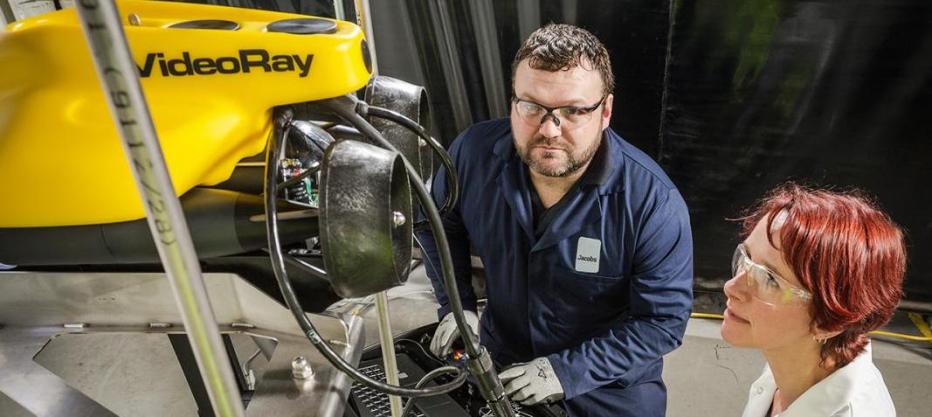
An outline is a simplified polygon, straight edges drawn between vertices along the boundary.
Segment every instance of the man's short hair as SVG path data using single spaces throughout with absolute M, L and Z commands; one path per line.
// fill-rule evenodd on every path
M 530 68 L 554 72 L 562 70 L 569 70 L 578 66 L 586 70 L 596 70 L 600 72 L 603 83 L 603 95 L 611 94 L 614 90 L 614 76 L 611 66 L 610 58 L 604 45 L 593 35 L 584 29 L 572 25 L 551 23 L 533 32 L 518 51 L 512 64 L 512 79 L 513 81 L 519 63 L 527 58 Z

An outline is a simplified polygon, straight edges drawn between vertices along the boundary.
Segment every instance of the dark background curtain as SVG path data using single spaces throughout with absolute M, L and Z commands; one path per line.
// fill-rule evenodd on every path
M 694 232 L 697 281 L 717 286 L 729 278 L 730 256 L 738 239 L 735 218 L 772 187 L 787 180 L 839 189 L 858 187 L 874 197 L 907 232 L 910 257 L 906 287 L 909 300 L 932 301 L 932 143 L 932 2 L 925 0 L 800 1 L 794 0 L 389 0 L 371 1 L 375 48 L 381 73 L 427 86 L 433 107 L 435 136 L 447 143 L 470 123 L 509 114 L 511 60 L 523 39 L 533 30 L 547 22 L 563 22 L 585 27 L 601 39 L 610 51 L 618 85 L 612 127 L 626 139 L 657 159 L 676 183 L 689 204 Z M 235 1 L 219 3 L 334 17 L 333 1 Z M 354 17 L 353 1 L 343 1 L 345 16 Z

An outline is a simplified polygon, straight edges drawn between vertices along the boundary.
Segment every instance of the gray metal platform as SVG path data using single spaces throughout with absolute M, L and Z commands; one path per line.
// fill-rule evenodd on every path
M 74 390 L 101 408 L 120 416 L 196 416 L 196 406 L 164 331 L 126 333 L 115 327 L 104 329 L 91 326 L 83 331 L 71 330 L 51 339 L 35 358 L 35 366 L 29 369 L 30 378 L 56 376 L 61 378 L 65 388 Z M 247 409 L 249 415 L 284 415 L 302 404 L 306 415 L 321 415 L 318 393 L 321 387 L 307 391 L 295 386 L 284 361 L 299 353 L 310 357 L 317 369 L 327 369 L 318 354 L 301 336 L 287 311 L 233 275 L 207 274 L 212 303 L 221 323 L 229 324 L 255 316 L 254 328 L 227 327 L 241 361 L 257 349 L 249 334 L 262 334 L 282 339 L 270 366 L 261 354 L 254 364 L 258 374 L 257 395 Z M 692 319 L 689 324 L 684 345 L 667 357 L 664 374 L 669 394 L 668 417 L 740 416 L 750 384 L 760 375 L 764 361 L 757 351 L 729 347 L 719 337 L 719 320 Z M 901 417 L 925 417 L 929 413 L 924 409 L 932 384 L 932 344 L 902 343 L 874 340 L 874 360 L 883 373 Z M 398 333 L 436 321 L 436 304 L 422 269 L 417 269 L 404 286 L 389 291 L 393 330 Z M 142 318 L 121 316 L 120 300 L 131 293 L 135 302 L 157 296 L 161 291 L 156 273 L 136 284 L 110 288 L 72 282 L 73 287 L 83 299 L 114 306 L 95 320 L 121 323 L 125 326 Z M 51 277 L 41 278 L 15 293 L 0 293 L 0 322 L 7 324 L 0 333 L 0 368 L 9 368 L 11 323 L 16 323 L 14 303 L 43 302 L 41 282 L 47 286 Z M 14 393 L 0 392 L 0 415 L 14 417 L 35 415 L 9 398 L 37 392 L 26 378 Z M 45 404 L 49 411 L 46 415 L 78 415 L 75 408 L 60 409 L 66 403 L 53 396 L 33 397 L 32 404 Z M 344 332 L 338 320 L 324 316 L 313 316 L 335 339 L 344 338 Z M 363 313 L 365 341 L 378 341 L 373 311 Z M 0 374 L 0 391 L 7 391 L 16 375 Z M 354 300 L 336 304 L 332 309 L 343 312 L 366 300 Z M 166 320 L 157 309 L 147 321 Z M 73 301 L 64 303 L 63 313 L 74 307 Z M 12 275 L 1 273 L 0 287 Z M 907 326 L 893 331 L 908 331 Z

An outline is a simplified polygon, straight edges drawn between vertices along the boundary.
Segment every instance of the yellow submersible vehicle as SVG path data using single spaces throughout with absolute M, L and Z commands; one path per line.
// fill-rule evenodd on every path
M 247 415 L 305 415 L 336 416 L 363 411 L 357 400 L 347 407 L 351 381 L 379 393 L 418 398 L 465 391 L 466 368 L 447 368 L 445 380 L 423 387 L 393 385 L 359 373 L 362 298 L 404 283 L 412 267 L 413 228 L 426 226 L 444 243 L 440 217 L 456 203 L 451 198 L 436 206 L 425 187 L 437 160 L 447 171 L 454 196 L 457 178 L 445 149 L 427 133 L 430 116 L 425 89 L 393 78 L 373 76 L 369 47 L 359 26 L 344 21 L 266 11 L 167 2 L 119 1 L 111 19 L 128 49 L 148 111 L 142 119 L 121 119 L 117 110 L 130 105 L 130 97 L 101 86 L 112 68 L 103 65 L 91 31 L 105 28 L 82 14 L 104 2 L 89 0 L 67 9 L 14 22 L 0 36 L 0 271 L 0 330 L 0 391 L 37 415 L 113 415 L 109 410 L 36 365 L 31 358 L 51 339 L 63 334 L 111 332 L 180 334 L 191 333 L 188 315 L 183 322 L 170 295 L 186 306 L 185 290 L 168 286 L 154 239 L 161 226 L 155 219 L 151 231 L 146 216 L 163 209 L 134 174 L 149 168 L 124 152 L 127 125 L 151 121 L 170 181 L 181 208 L 221 333 L 251 335 L 270 363 L 261 381 L 247 384 L 244 371 L 238 379 Z M 467 342 L 466 361 L 484 400 L 470 403 L 487 414 L 514 415 L 484 349 Z M 171 340 L 202 412 L 209 407 L 197 372 Z M 213 405 L 238 403 L 240 396 L 226 396 L 204 375 Z M 457 293 L 448 254 L 440 267 L 452 295 Z M 217 415 L 243 415 L 236 407 L 220 408 Z M 195 352 L 198 365 L 213 360 Z M 240 364 L 233 356 L 232 366 L 240 374 Z

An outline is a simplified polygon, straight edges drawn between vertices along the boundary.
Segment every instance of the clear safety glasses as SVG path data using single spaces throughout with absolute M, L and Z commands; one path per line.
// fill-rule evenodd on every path
M 752 261 L 748 255 L 744 244 L 739 244 L 734 253 L 732 263 L 732 273 L 734 277 L 745 273 L 747 284 L 755 298 L 770 305 L 803 305 L 809 302 L 812 297 L 811 293 L 792 284 L 766 267 Z

